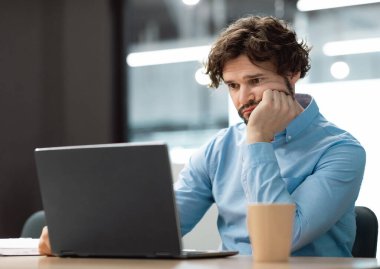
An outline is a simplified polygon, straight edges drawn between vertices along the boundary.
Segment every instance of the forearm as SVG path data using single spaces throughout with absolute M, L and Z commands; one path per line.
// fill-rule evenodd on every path
M 242 182 L 248 202 L 253 203 L 257 202 L 264 203 L 292 203 L 294 202 L 287 190 L 284 181 L 283 181 L 280 173 L 280 169 L 271 144 L 269 143 L 260 143 L 256 145 L 248 145 L 245 155 L 248 157 L 243 160 Z M 251 147 L 255 147 L 255 155 L 261 156 L 259 158 L 250 158 L 249 153 Z
M 207 175 L 207 172 L 204 167 L 203 159 L 196 155 L 191 158 L 189 162 L 179 174 L 179 179 L 175 182 L 174 187 L 177 207 L 177 211 L 179 216 L 181 232 L 182 236 L 191 231 L 209 208 L 213 202 L 211 190 L 211 182 Z

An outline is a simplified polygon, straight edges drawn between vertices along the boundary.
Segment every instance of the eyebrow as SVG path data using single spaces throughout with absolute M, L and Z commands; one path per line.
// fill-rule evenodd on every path
M 263 73 L 258 73 L 260 74 L 251 75 L 247 75 L 243 76 L 243 80 L 253 79 L 265 76 Z M 232 83 L 235 81 L 231 80 L 224 80 L 224 83 L 229 84 L 227 83 Z

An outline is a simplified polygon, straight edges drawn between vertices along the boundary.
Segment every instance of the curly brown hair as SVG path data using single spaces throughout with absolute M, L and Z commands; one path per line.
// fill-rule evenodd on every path
M 227 61 L 234 59 L 243 54 L 247 55 L 252 63 L 267 61 L 273 61 L 277 68 L 277 74 L 284 76 L 300 72 L 300 77 L 303 78 L 310 68 L 309 52 L 311 48 L 303 41 L 298 42 L 296 34 L 285 21 L 272 17 L 249 16 L 238 20 L 233 23 L 221 33 L 215 42 L 210 51 L 206 65 L 206 74 L 208 74 L 211 80 L 210 87 L 217 88 L 223 79 L 223 69 Z

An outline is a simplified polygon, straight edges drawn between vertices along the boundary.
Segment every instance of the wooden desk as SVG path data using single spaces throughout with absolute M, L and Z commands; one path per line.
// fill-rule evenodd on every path
M 92 259 L 64 258 L 36 256 L 26 256 L 22 257 L 0 257 L 0 269 L 36 268 L 41 269 L 72 269 L 76 268 L 85 269 L 97 269 L 103 268 L 116 269 L 120 268 L 127 269 L 193 269 L 299 269 L 348 269 L 353 268 L 357 269 L 370 268 L 380 268 L 380 260 L 368 258 L 326 258 L 304 257 L 291 257 L 288 263 L 253 263 L 251 256 L 236 256 L 227 258 L 211 259 L 185 260 L 128 259 Z

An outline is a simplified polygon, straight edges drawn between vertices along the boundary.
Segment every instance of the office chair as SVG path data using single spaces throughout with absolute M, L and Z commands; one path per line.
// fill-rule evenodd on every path
M 374 212 L 368 208 L 363 206 L 356 206 L 355 209 L 357 230 L 356 231 L 356 236 L 353 247 L 352 252 L 353 257 L 371 257 L 375 258 L 377 249 L 378 227 L 378 223 L 377 218 Z
M 22 229 L 21 236 L 23 238 L 39 238 L 41 234 L 42 230 L 42 229 L 46 224 L 44 211 L 41 210 L 34 213 L 28 218 L 24 224 Z

